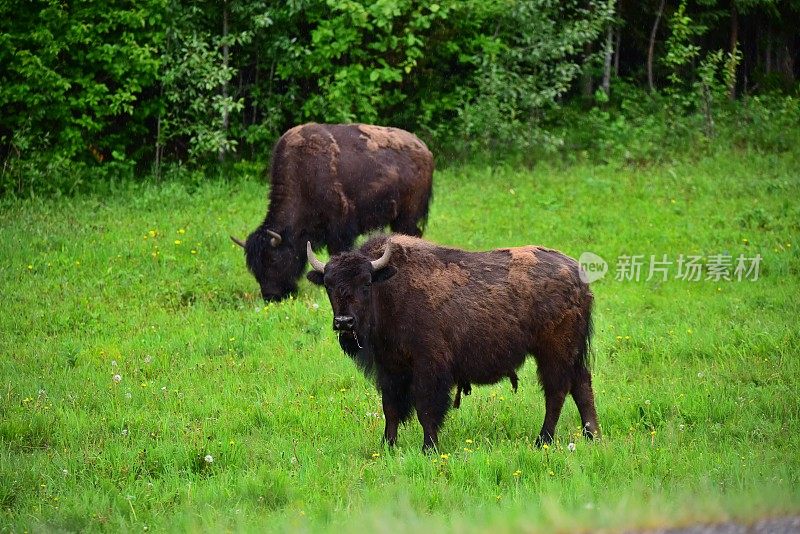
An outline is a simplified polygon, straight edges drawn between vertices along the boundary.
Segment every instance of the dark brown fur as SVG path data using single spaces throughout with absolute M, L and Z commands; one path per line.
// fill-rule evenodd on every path
M 414 407 L 424 432 L 424 448 L 436 445 L 439 429 L 451 404 L 451 388 L 471 389 L 471 384 L 491 384 L 508 377 L 516 389 L 516 371 L 531 354 L 537 362 L 539 378 L 545 393 L 546 418 L 536 441 L 550 443 L 567 393 L 572 395 L 577 404 L 587 437 L 599 434 L 587 358 L 591 331 L 592 294 L 587 284 L 580 280 L 578 262 L 554 250 L 534 246 L 477 253 L 442 247 L 414 237 L 395 235 L 374 237 L 358 250 L 333 256 L 322 274 L 312 270 L 307 277 L 316 284 L 324 283 L 336 318 L 353 317 L 353 331 L 340 331 L 340 346 L 365 370 L 374 376 L 382 395 L 386 426 L 384 438 L 393 445 L 399 424 L 407 419 Z M 388 266 L 374 272 L 369 262 L 381 256 L 390 240 L 393 251 Z
M 309 123 L 290 129 L 278 141 L 273 150 L 268 212 L 264 221 L 245 241 L 246 264 L 260 284 L 262 295 L 266 300 L 280 300 L 296 290 L 296 283 L 305 267 L 305 243 L 310 240 L 315 249 L 325 245 L 331 254 L 350 249 L 357 235 L 388 225 L 395 231 L 418 236 L 422 234 L 432 193 L 433 158 L 426 146 L 413 134 L 400 129 L 358 124 L 332 125 Z M 282 239 L 277 248 L 271 245 L 272 237 L 266 230 L 278 233 Z

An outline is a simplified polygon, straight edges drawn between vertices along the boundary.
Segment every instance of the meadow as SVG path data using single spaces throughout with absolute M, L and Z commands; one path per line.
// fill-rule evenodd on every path
M 741 520 L 800 513 L 800 333 L 797 326 L 800 273 L 800 152 L 766 154 L 730 149 L 707 156 L 638 169 L 580 163 L 526 167 L 475 164 L 439 169 L 426 237 L 439 243 L 474 250 L 535 243 L 557 248 L 576 258 L 589 250 L 608 261 L 608 274 L 592 284 L 596 300 L 592 366 L 602 441 L 584 442 L 575 404 L 568 398 L 551 448 L 538 449 L 533 442 L 543 419 L 544 403 L 532 360 L 521 370 L 518 394 L 505 382 L 475 389 L 446 419 L 436 454 L 421 453 L 422 432 L 415 418 L 402 428 L 394 450 L 381 446 L 383 424 L 379 395 L 338 347 L 325 292 L 304 280 L 295 298 L 266 306 L 229 233 L 243 238 L 265 215 L 266 184 L 258 172 L 244 170 L 228 181 L 109 184 L 106 191 L 52 199 L 4 200 L 0 215 L 0 531 L 287 530 L 352 532 L 368 528 L 379 531 L 536 532 L 637 529 L 730 519 Z M 616 280 L 621 256 L 643 255 L 640 280 Z M 700 256 L 700 281 L 678 279 L 678 257 Z M 761 259 L 757 280 L 734 273 L 738 256 Z M 714 256 L 731 257 L 730 280 L 714 280 Z M 648 280 L 650 255 L 673 263 Z

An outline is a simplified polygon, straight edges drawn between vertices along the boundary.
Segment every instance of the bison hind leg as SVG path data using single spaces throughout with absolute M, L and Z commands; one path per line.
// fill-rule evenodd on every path
M 572 377 L 571 366 L 565 366 L 562 359 L 552 352 L 539 351 L 535 353 L 538 367 L 538 373 L 545 397 L 545 418 L 536 442 L 537 446 L 551 443 L 554 437 L 556 425 L 560 416 L 566 396 L 571 390 Z
M 586 438 L 590 439 L 599 438 L 600 434 L 595 405 L 590 373 L 587 367 L 582 363 L 578 363 L 576 367 L 571 389 L 571 394 L 575 402 L 582 420 L 583 434 Z

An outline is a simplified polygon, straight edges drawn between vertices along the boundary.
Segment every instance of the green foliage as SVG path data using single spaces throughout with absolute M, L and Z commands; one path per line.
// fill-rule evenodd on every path
M 800 372 L 800 336 L 797 331 L 800 247 L 800 143 L 785 154 L 764 154 L 744 148 L 637 169 L 582 164 L 526 170 L 502 165 L 460 167 L 438 171 L 427 236 L 437 242 L 476 250 L 533 243 L 558 248 L 575 257 L 588 249 L 609 261 L 610 274 L 592 285 L 596 301 L 593 376 L 604 441 L 592 444 L 576 438 L 581 423 L 572 400 L 564 406 L 554 446 L 545 452 L 532 445 L 545 411 L 533 360 L 520 370 L 520 390 L 514 395 L 507 382 L 477 388 L 446 420 L 437 455 L 422 455 L 420 426 L 414 418 L 402 428 L 396 450 L 381 447 L 381 398 L 338 347 L 326 292 L 303 280 L 297 298 L 265 306 L 239 249 L 227 237 L 254 227 L 263 216 L 265 185 L 252 168 L 230 181 L 167 181 L 159 185 L 124 183 L 113 191 L 55 199 L 4 200 L 0 209 L 0 354 L 0 531 L 262 531 L 533 532 L 635 531 L 734 518 L 750 523 L 760 517 L 796 513 L 800 504 L 800 414 L 796 393 Z M 622 254 L 723 254 L 763 255 L 763 270 L 757 282 L 614 281 L 615 259 Z M 781 109 L 761 100 L 747 105 Z
M 237 141 L 231 138 L 223 122 L 223 115 L 243 110 L 243 101 L 223 93 L 223 87 L 229 83 L 235 74 L 235 69 L 223 62 L 222 45 L 244 44 L 252 40 L 252 32 L 242 32 L 237 35 L 216 36 L 209 31 L 204 31 L 198 22 L 207 14 L 197 5 L 186 7 L 177 2 L 172 2 L 169 9 L 170 18 L 173 22 L 168 32 L 162 56 L 162 73 L 160 77 L 162 101 L 156 142 L 161 146 L 165 144 L 175 146 L 177 141 L 184 141 L 187 147 L 186 156 L 189 161 L 195 161 L 209 155 L 236 151 Z M 262 25 L 268 26 L 269 18 L 260 20 Z
M 725 82 L 720 76 L 724 53 L 710 55 L 709 65 L 700 67 L 701 79 L 695 82 L 694 92 L 677 98 L 671 94 L 649 94 L 634 85 L 618 82 L 610 100 L 606 101 L 605 96 L 589 110 L 573 105 L 564 107 L 548 117 L 546 128 L 565 140 L 559 155 L 569 161 L 587 159 L 609 163 L 644 166 L 686 158 L 701 158 L 729 147 L 739 147 L 767 153 L 791 152 L 800 142 L 800 100 L 796 96 L 770 95 L 750 96 L 737 103 L 729 102 Z M 698 108 L 697 112 L 686 113 L 686 100 Z
M 284 80 L 305 80 L 313 87 L 300 108 L 302 119 L 309 120 L 340 122 L 376 122 L 388 109 L 401 103 L 405 96 L 401 87 L 405 79 L 416 73 L 418 62 L 423 56 L 431 28 L 447 18 L 449 10 L 447 5 L 421 3 L 410 0 L 383 0 L 367 2 L 328 0 L 309 7 L 304 11 L 305 23 L 314 28 L 306 40 L 298 40 L 290 43 L 287 52 L 292 61 L 281 61 L 277 67 L 278 76 Z
M 681 96 L 686 93 L 685 88 L 686 83 L 684 69 L 694 62 L 700 54 L 701 47 L 693 43 L 694 38 L 703 34 L 708 29 L 704 26 L 695 24 L 686 13 L 686 0 L 682 0 L 677 9 L 670 18 L 669 25 L 671 32 L 666 42 L 666 53 L 661 60 L 668 68 L 670 72 L 667 78 L 671 81 L 670 93 L 676 96 Z
M 614 106 L 626 98 L 626 84 L 641 86 L 641 60 L 649 43 L 641 28 L 650 27 L 658 1 L 639 6 L 607 0 L 555 2 L 551 0 L 442 0 L 428 4 L 405 0 L 294 0 L 286 3 L 263 0 L 200 1 L 156 0 L 69 3 L 39 0 L 0 6 L 0 194 L 26 195 L 35 192 L 74 192 L 88 182 L 154 174 L 195 172 L 216 161 L 265 160 L 275 139 L 290 126 L 311 120 L 323 122 L 358 121 L 400 126 L 420 134 L 441 160 L 522 154 L 527 162 L 569 150 L 573 143 L 549 126 L 566 104 L 588 103 L 589 86 L 595 88 L 610 23 L 621 35 L 621 76 L 611 82 L 611 101 L 584 118 L 565 112 L 580 122 L 603 123 L 636 154 L 656 138 L 638 139 L 653 120 L 642 115 L 629 133 L 615 115 Z M 659 83 L 666 79 L 670 113 L 664 116 L 666 127 L 713 137 L 730 109 L 724 94 L 796 92 L 792 63 L 797 57 L 796 45 L 786 39 L 799 8 L 797 2 L 750 0 L 731 3 L 704 0 L 667 8 L 656 45 Z M 741 32 L 750 40 L 729 53 L 728 26 L 735 12 L 765 32 Z M 591 130 L 580 134 L 591 140 Z
M 582 52 L 585 45 L 596 39 L 613 14 L 613 2 L 553 2 L 546 0 L 530 2 L 507 2 L 503 0 L 489 3 L 484 15 L 495 31 L 478 34 L 473 42 L 473 53 L 465 58 L 476 68 L 474 85 L 462 92 L 463 102 L 459 108 L 455 127 L 460 139 L 466 140 L 469 151 L 488 150 L 530 149 L 534 145 L 552 147 L 558 142 L 538 126 L 545 112 L 555 106 L 556 100 L 565 94 L 580 71 Z
M 19 142 L 23 131 L 28 131 L 27 150 L 54 151 L 67 158 L 106 160 L 116 151 L 115 160 L 138 154 L 129 140 L 141 134 L 142 122 L 148 118 L 147 110 L 137 105 L 142 92 L 157 80 L 159 64 L 157 50 L 164 38 L 163 0 L 144 1 L 132 6 L 125 2 L 91 2 L 72 5 L 50 0 L 26 3 L 23 7 L 5 1 L 0 8 L 0 62 L 4 67 L 0 104 L 3 114 L 1 132 L 7 143 L 14 134 Z

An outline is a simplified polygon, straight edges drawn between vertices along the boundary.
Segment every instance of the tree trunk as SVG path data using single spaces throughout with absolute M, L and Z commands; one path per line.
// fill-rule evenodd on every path
M 616 35 L 614 51 L 614 77 L 617 78 L 619 77 L 620 58 L 621 34 L 621 28 L 616 28 Z
M 602 89 L 607 96 L 610 92 L 611 65 L 613 52 L 613 39 L 614 27 L 610 24 L 607 31 L 606 41 L 605 46 L 604 71 L 602 83 Z
M 655 41 L 661 17 L 662 17 L 665 5 L 665 0 L 661 0 L 651 32 L 649 41 L 649 45 L 647 57 L 647 69 L 648 85 L 650 92 L 654 92 L 655 90 L 653 78 L 653 65 Z
M 730 52 L 732 61 L 737 52 L 739 27 L 738 14 L 735 2 L 732 2 L 731 7 L 731 22 L 730 45 Z M 734 63 L 733 74 L 730 80 L 730 84 L 728 88 L 728 96 L 730 100 L 734 100 L 736 96 L 736 84 L 735 65 Z
M 771 73 L 772 69 L 772 39 L 770 35 L 767 38 L 765 54 L 765 72 L 767 75 Z
M 591 98 L 593 91 L 593 86 L 589 60 L 592 53 L 592 43 L 587 43 L 584 47 L 584 60 L 582 80 L 582 93 L 585 98 Z
M 156 137 L 155 152 L 154 171 L 155 177 L 157 182 L 160 181 L 161 159 L 161 124 L 162 118 L 160 112 L 157 121 L 157 128 Z
M 228 31 L 228 11 L 227 0 L 223 0 L 223 25 L 222 29 L 223 45 L 223 68 L 227 70 L 229 63 L 229 45 L 227 41 Z M 227 138 L 227 134 L 229 126 L 229 111 L 227 106 L 223 106 L 222 115 L 222 125 L 223 131 Z M 222 85 L 222 94 L 224 99 L 227 100 L 228 94 L 228 80 Z M 220 162 L 224 161 L 225 157 L 225 149 L 220 147 L 218 157 Z
M 794 68 L 794 59 L 791 52 L 789 39 L 785 39 L 784 42 L 782 64 L 784 74 L 791 83 L 794 83 L 795 79 Z

